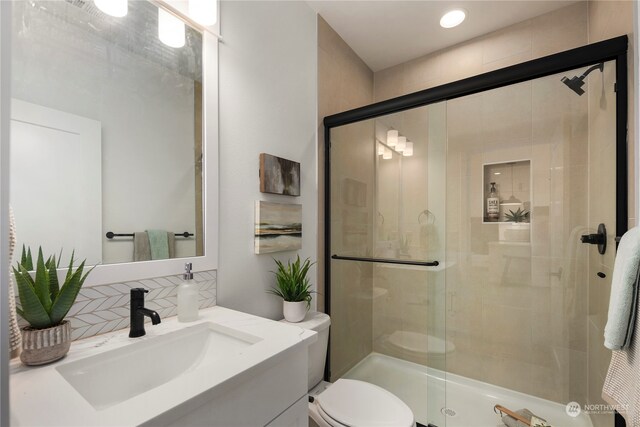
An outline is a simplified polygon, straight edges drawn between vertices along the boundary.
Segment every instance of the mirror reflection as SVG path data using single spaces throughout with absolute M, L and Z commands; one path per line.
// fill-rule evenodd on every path
M 91 0 L 14 2 L 13 14 L 11 168 L 10 202 L 16 219 L 18 246 L 42 247 L 45 253 L 76 250 L 76 258 L 92 264 L 104 264 L 197 256 L 203 255 L 202 151 L 202 34 L 166 11 L 147 1 L 129 1 L 125 16 L 108 15 Z

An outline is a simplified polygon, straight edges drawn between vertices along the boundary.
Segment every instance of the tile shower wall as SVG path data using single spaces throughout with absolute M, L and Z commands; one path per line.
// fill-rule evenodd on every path
M 485 35 L 446 49 L 376 72 L 374 76 L 374 97 L 376 102 L 480 74 L 587 44 L 587 31 L 588 9 L 587 2 L 580 2 Z
M 374 198 L 375 178 L 373 161 L 373 146 L 374 126 L 371 120 L 332 129 L 332 155 L 331 196 L 331 237 L 332 253 L 343 255 L 363 257 L 370 256 L 373 245 Z M 374 275 L 373 264 L 365 262 L 337 261 L 331 263 L 331 314 L 332 318 L 330 355 L 331 371 L 331 381 L 335 381 L 372 351 L 372 295 Z
M 346 43 L 329 25 L 322 17 L 318 15 L 318 153 L 318 236 L 324 236 L 324 133 L 323 120 L 326 116 L 373 103 L 373 73 L 368 67 Z M 324 239 L 318 238 L 318 245 L 317 286 L 318 286 L 317 305 L 318 310 L 324 311 L 324 261 L 321 255 L 324 251 Z
M 82 288 L 67 317 L 71 322 L 73 340 L 81 339 L 117 330 L 128 328 L 130 321 L 130 289 L 140 287 L 150 290 L 145 297 L 145 307 L 157 311 L 162 320 L 177 315 L 177 287 L 182 281 L 182 274 L 130 282 L 119 283 Z M 199 284 L 199 308 L 204 308 L 216 306 L 217 274 L 215 270 L 194 273 L 194 280 Z

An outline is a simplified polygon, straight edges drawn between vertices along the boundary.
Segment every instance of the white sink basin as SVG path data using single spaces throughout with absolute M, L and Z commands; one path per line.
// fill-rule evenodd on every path
M 134 344 L 111 350 L 89 357 L 58 366 L 55 368 L 70 385 L 97 410 L 108 408 L 159 386 L 202 365 L 213 363 L 222 359 L 242 354 L 243 350 L 262 340 L 260 338 L 238 330 L 210 322 L 207 322 L 155 337 L 144 337 Z

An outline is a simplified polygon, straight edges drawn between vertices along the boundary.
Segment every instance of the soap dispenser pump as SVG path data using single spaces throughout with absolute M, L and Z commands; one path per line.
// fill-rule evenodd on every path
M 184 282 L 180 284 L 178 288 L 177 302 L 178 322 L 191 322 L 198 319 L 198 284 L 193 280 L 192 265 L 191 263 L 185 263 L 185 271 L 183 275 Z

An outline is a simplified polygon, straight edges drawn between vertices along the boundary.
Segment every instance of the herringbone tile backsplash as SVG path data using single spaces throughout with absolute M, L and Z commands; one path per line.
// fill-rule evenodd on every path
M 72 333 L 72 339 L 76 340 L 129 327 L 130 317 L 130 289 L 140 287 L 150 290 L 145 297 L 145 307 L 157 311 L 162 319 L 177 315 L 177 287 L 183 280 L 181 275 L 176 275 L 136 281 L 89 287 L 82 288 L 74 304 L 70 310 L 66 318 L 71 321 Z M 205 308 L 216 305 L 217 274 L 216 270 L 194 273 L 194 280 L 199 284 L 199 308 Z M 21 318 L 21 325 L 25 324 Z

